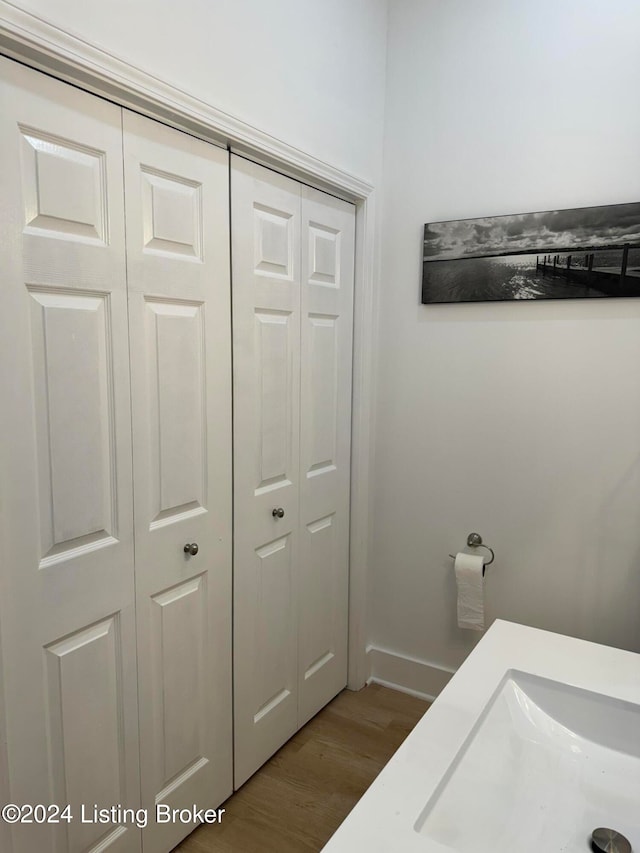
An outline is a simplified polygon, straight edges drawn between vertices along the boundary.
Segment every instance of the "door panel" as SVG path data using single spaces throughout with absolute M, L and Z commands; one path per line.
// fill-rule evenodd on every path
M 24 234 L 59 236 L 65 234 L 70 241 L 107 245 L 109 241 L 108 225 L 106 152 L 79 144 L 73 139 L 66 139 L 47 132 L 26 126 L 19 123 L 24 213 Z
M 231 648 L 231 407 L 228 185 L 228 152 L 124 110 L 124 142 L 135 490 L 136 576 L 142 791 L 143 806 L 153 811 L 157 802 L 177 808 L 218 806 L 232 790 Z M 146 852 L 169 851 L 194 825 L 150 823 L 143 833 Z M 198 554 L 185 553 L 184 545 L 197 543 Z
M 347 665 L 351 395 L 355 207 L 304 185 L 302 191 L 302 229 L 300 487 L 299 616 L 299 726 L 303 725 L 347 684 Z
M 150 409 L 147 414 L 150 431 L 150 498 L 152 507 L 150 529 L 173 523 L 186 514 L 206 513 L 206 491 L 208 479 L 206 475 L 207 444 L 205 368 L 205 326 L 204 303 L 169 301 L 163 298 L 145 297 L 143 301 L 146 350 L 145 357 L 149 373 L 149 397 Z
M 309 443 L 307 477 L 331 472 L 336 466 L 336 456 L 338 387 L 338 316 L 310 313 L 307 317 L 308 355 L 309 363 L 305 365 L 310 384 L 310 410 L 303 413 L 309 433 L 307 437 Z
M 205 760 L 206 745 L 202 720 L 206 715 L 206 686 L 209 675 L 206 665 L 207 655 L 206 641 L 207 583 L 206 574 L 190 579 L 167 591 L 152 597 L 153 607 L 151 632 L 154 657 L 152 664 L 155 670 L 153 704 L 167 729 L 173 733 L 172 738 L 161 741 L 162 778 L 166 781 L 177 779 L 182 773 L 193 773 L 197 765 Z M 187 695 L 190 702 L 183 701 Z
M 53 784 L 57 799 L 67 794 L 72 802 L 86 805 L 86 815 L 92 816 L 92 804 L 120 804 L 122 795 L 121 774 L 127 759 L 120 730 L 119 719 L 123 709 L 119 686 L 121 630 L 117 614 L 45 648 L 46 689 L 49 718 L 51 753 L 55 756 Z M 105 835 L 105 825 L 82 821 L 78 812 L 68 828 L 68 850 L 81 852 L 91 850 Z M 106 834 L 115 842 L 126 829 L 117 827 Z
M 291 650 L 290 645 L 291 636 L 286 618 L 282 620 L 282 614 L 294 610 L 294 603 L 291 599 L 291 580 L 293 568 L 291 553 L 291 536 L 287 535 L 256 549 L 257 564 L 254 572 L 257 583 L 256 598 L 258 602 L 256 633 L 256 648 L 260 650 L 260 667 L 256 674 L 256 695 L 261 703 L 255 710 L 252 722 L 257 725 L 291 696 L 289 684 Z
M 0 456 L 2 500 L 2 568 L 0 601 L 10 795 L 12 803 L 71 804 L 73 823 L 13 826 L 2 849 L 18 853 L 78 853 L 94 849 L 132 853 L 140 849 L 140 831 L 131 825 L 81 823 L 81 806 L 139 808 L 137 693 L 135 643 L 130 406 L 120 108 L 1 58 L 0 132 L 2 207 L 0 344 L 2 417 Z
M 261 310 L 255 310 L 255 351 L 258 369 L 258 398 L 256 402 L 256 413 L 261 426 L 258 452 L 259 464 L 259 479 L 256 485 L 257 495 L 286 489 L 291 482 L 292 471 L 295 461 L 292 457 L 293 449 L 292 435 L 294 426 L 292 406 L 294 390 L 291 386 L 292 381 L 291 366 L 297 347 L 297 336 L 290 312 Z
M 240 786 L 297 728 L 297 653 L 296 574 L 298 543 L 300 261 L 299 256 L 300 212 L 299 186 L 292 181 L 232 155 L 232 223 L 234 350 L 234 615 L 235 785 Z M 283 511 L 282 518 L 272 515 L 278 509 Z
M 41 568 L 65 560 L 87 546 L 98 547 L 114 544 L 117 536 L 117 500 L 114 465 L 116 454 L 111 418 L 114 412 L 112 340 L 109 329 L 109 305 L 105 295 L 27 285 L 26 289 L 30 297 L 31 340 L 40 505 Z

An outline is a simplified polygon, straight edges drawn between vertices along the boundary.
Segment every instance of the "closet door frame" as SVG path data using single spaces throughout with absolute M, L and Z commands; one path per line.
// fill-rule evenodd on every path
M 355 690 L 363 687 L 370 672 L 367 654 L 367 584 L 371 534 L 370 513 L 370 478 L 373 444 L 373 357 L 377 325 L 377 290 L 380 279 L 377 270 L 378 232 L 375 189 L 372 184 L 268 135 L 259 129 L 203 102 L 32 14 L 0 0 L 0 53 L 114 102 L 248 158 L 316 188 L 356 204 L 356 229 L 353 372 L 350 526 L 349 633 L 348 687 Z

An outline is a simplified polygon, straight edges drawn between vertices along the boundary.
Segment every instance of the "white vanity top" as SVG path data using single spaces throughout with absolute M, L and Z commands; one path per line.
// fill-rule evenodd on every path
M 583 743 L 592 743 L 549 716 L 539 729 L 534 718 L 539 709 L 519 690 L 517 682 L 509 681 L 509 671 L 516 671 L 523 684 L 538 684 L 536 677 L 561 683 L 548 691 L 563 708 L 564 685 L 569 685 L 565 717 L 575 713 L 580 723 L 582 696 L 597 710 L 590 712 L 597 731 L 605 731 L 604 745 L 594 745 L 607 762 L 627 762 L 622 768 L 624 788 L 614 778 L 611 783 L 627 797 L 640 793 L 640 738 L 640 655 L 508 622 L 496 621 L 324 848 L 327 853 L 398 853 L 405 851 L 432 853 L 470 849 L 469 837 L 460 842 L 445 843 L 446 834 L 430 836 L 424 830 L 426 805 L 437 802 L 455 757 L 457 767 L 467 760 L 469 739 L 482 729 L 486 755 L 492 754 L 490 737 L 494 737 L 498 746 L 496 762 L 511 763 L 519 772 L 521 755 L 534 756 L 529 747 L 538 743 L 537 733 L 562 741 L 564 769 L 589 757 Z M 492 699 L 490 726 L 477 721 L 489 719 L 486 706 L 506 682 L 515 690 L 517 713 L 530 729 L 519 742 L 517 757 L 504 757 L 510 749 L 510 709 L 503 699 L 502 717 L 494 715 L 497 699 Z M 460 807 L 459 822 L 483 820 L 488 811 L 504 809 L 505 798 L 490 794 L 496 787 L 478 785 L 478 801 Z M 630 741 L 631 756 L 626 756 L 606 732 L 607 727 L 620 728 L 620 722 Z M 551 805 L 561 807 L 565 789 L 568 797 L 589 796 L 577 776 L 576 784 L 563 786 Z M 640 817 L 636 817 L 627 820 L 626 831 L 635 834 L 631 844 L 640 851 Z M 588 850 L 574 840 L 553 850 Z M 611 702 L 580 691 L 590 691 L 620 702 Z M 464 784 L 448 791 L 451 818 L 451 790 L 464 790 Z M 540 815 L 528 815 L 527 820 L 541 822 Z M 449 836 L 460 837 L 454 826 Z M 530 849 L 519 843 L 518 850 Z M 636 807 L 640 816 L 640 799 Z M 485 849 L 481 842 L 476 849 Z

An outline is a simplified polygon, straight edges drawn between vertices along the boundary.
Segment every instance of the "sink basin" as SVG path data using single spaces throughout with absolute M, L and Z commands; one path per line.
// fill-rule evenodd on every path
M 490 853 L 592 853 L 591 836 L 596 828 L 608 828 L 626 837 L 635 853 L 640 853 L 640 654 L 501 620 L 495 621 L 325 847 L 325 853 Z
M 509 668 L 414 824 L 415 831 L 439 844 L 462 853 L 493 853 L 497 850 L 525 852 L 589 850 L 588 840 L 594 827 L 605 826 L 614 828 L 640 845 L 640 706 L 525 672 Z

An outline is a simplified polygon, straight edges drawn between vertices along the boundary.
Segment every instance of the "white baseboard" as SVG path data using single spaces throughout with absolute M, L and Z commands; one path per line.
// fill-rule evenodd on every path
M 455 670 L 416 659 L 370 645 L 367 650 L 367 658 L 369 665 L 369 677 L 367 683 L 373 682 L 422 698 L 433 701 L 446 685 L 454 674 Z

